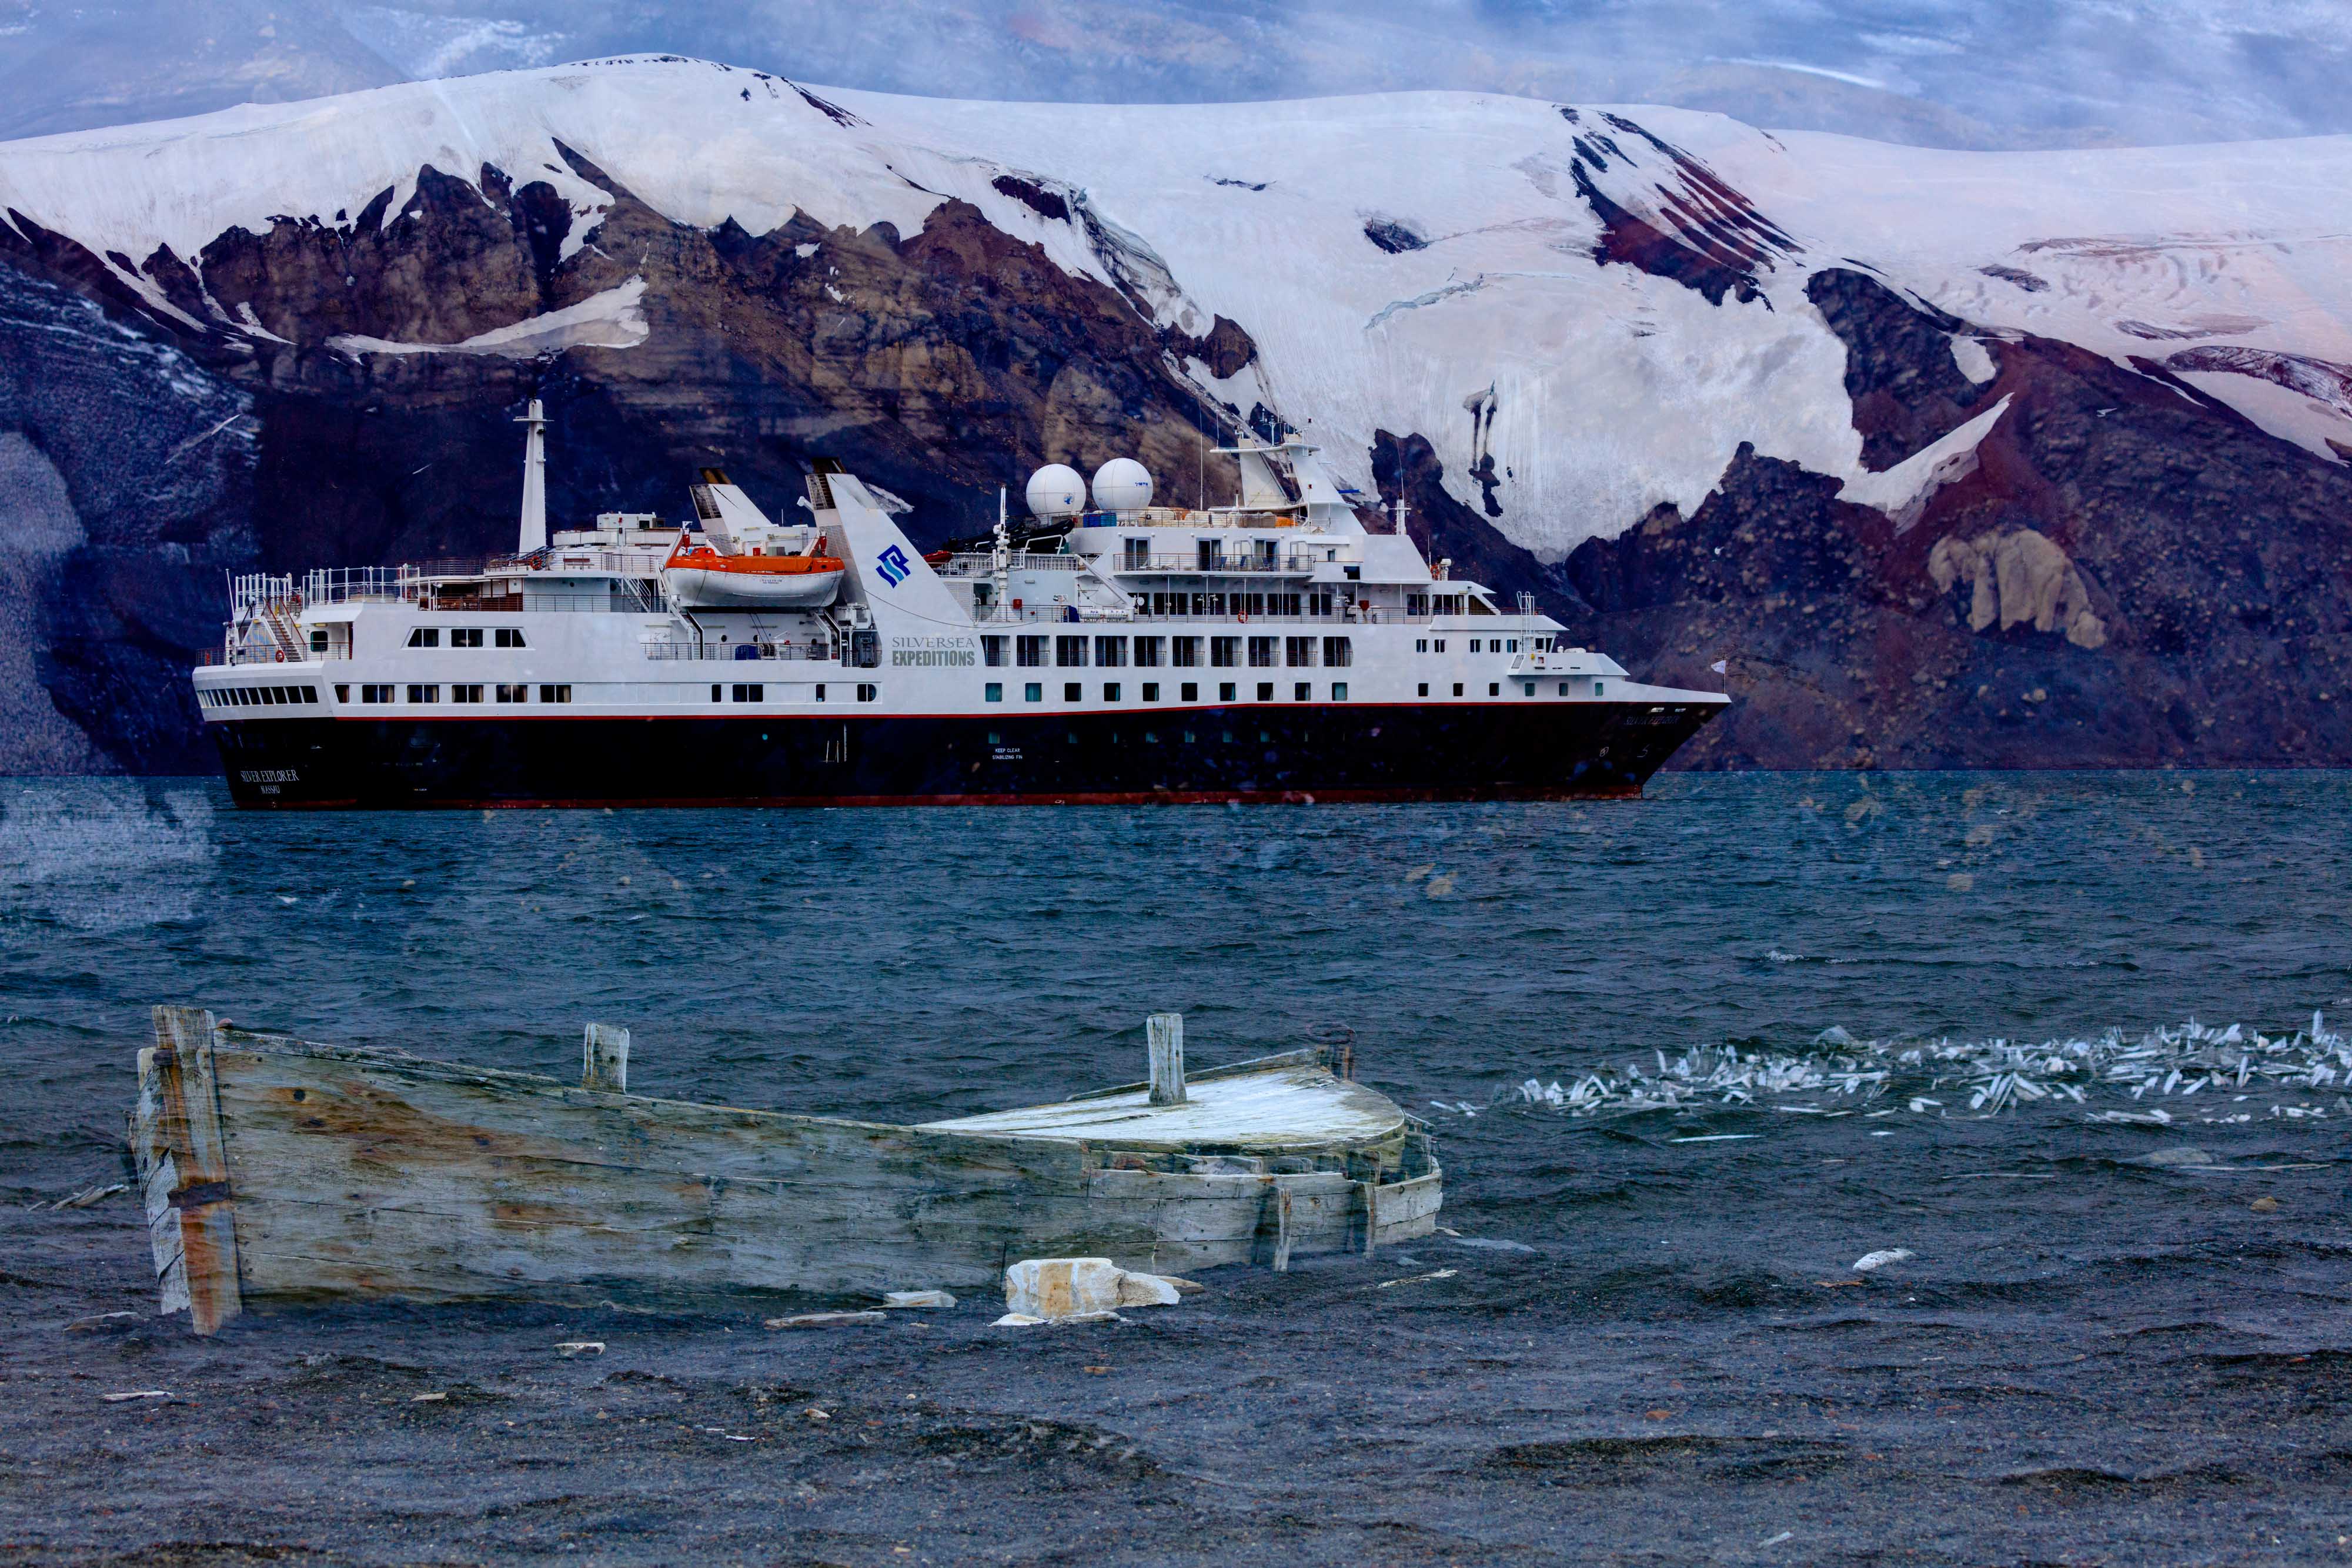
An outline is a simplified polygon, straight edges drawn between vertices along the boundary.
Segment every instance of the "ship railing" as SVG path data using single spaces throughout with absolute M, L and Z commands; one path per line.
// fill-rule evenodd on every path
M 645 657 L 651 660 L 706 662 L 752 663 L 780 660 L 829 663 L 839 662 L 840 653 L 838 647 L 778 643 L 703 643 L 654 642 L 640 643 Z M 742 650 L 756 650 L 749 656 Z
M 1205 557 L 1195 554 L 1148 555 L 1107 551 L 1100 559 L 1105 570 L 1123 575 L 1140 573 L 1237 575 L 1310 575 L 1318 566 L 1356 564 L 1327 559 L 1307 550 L 1272 554 L 1221 554 Z
M 1328 628 L 1370 625 L 1430 625 L 1434 618 L 1428 614 L 1411 614 L 1391 608 L 1375 607 L 1370 611 L 1335 609 L 1330 614 L 1218 612 L 1213 613 L 1155 614 L 1144 608 L 1123 615 L 1115 611 L 1083 616 L 1074 622 L 1062 605 L 1006 607 L 1001 614 L 983 605 L 976 614 L 982 631 L 1002 626 L 1094 624 L 1106 619 L 1157 632 L 1199 627 L 1245 631 L 1257 626 L 1301 626 Z
M 220 664 L 234 666 L 270 664 L 274 665 L 350 659 L 352 655 L 348 646 L 321 648 L 309 647 L 291 652 L 267 639 L 238 641 L 233 632 L 224 642 Z
M 1009 570 L 1014 571 L 1079 571 L 1087 564 L 1086 558 L 1070 555 L 1027 554 L 1016 552 L 1010 557 Z M 942 577 L 988 577 L 994 570 L 992 552 L 956 552 L 933 569 Z

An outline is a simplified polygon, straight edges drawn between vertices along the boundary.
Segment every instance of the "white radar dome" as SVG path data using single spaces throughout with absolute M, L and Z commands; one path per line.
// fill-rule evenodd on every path
M 1092 489 L 1095 506 L 1101 510 L 1121 515 L 1140 512 L 1150 506 L 1153 492 L 1153 481 L 1148 470 L 1139 461 L 1120 456 L 1105 463 L 1095 474 Z
M 1083 477 L 1070 466 L 1056 464 L 1041 467 L 1032 476 L 1025 488 L 1025 497 L 1031 515 L 1043 518 L 1059 518 L 1077 516 L 1086 509 L 1087 493 Z

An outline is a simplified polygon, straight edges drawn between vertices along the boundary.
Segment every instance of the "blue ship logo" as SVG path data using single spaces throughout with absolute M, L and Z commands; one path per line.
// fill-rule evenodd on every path
M 898 546 L 893 545 L 882 551 L 877 559 L 877 570 L 887 586 L 894 588 L 905 580 L 910 571 L 910 565 L 904 552 Z

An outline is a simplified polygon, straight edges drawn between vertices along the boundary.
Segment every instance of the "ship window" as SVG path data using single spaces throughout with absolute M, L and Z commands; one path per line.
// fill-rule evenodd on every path
M 1064 701 L 1075 703 L 1080 701 L 1082 689 L 1079 683 L 1065 683 L 1064 689 Z
M 346 684 L 339 684 L 333 687 L 335 695 L 334 701 L 339 704 L 347 704 L 350 700 L 350 686 Z
M 1035 667 L 1044 665 L 1047 639 L 1042 635 L 1023 635 L 1016 638 L 1016 662 L 1021 667 Z
M 1002 683 L 991 682 L 984 685 L 984 700 L 991 703 L 1002 703 L 1003 690 Z
M 1159 738 L 1156 731 L 1147 730 L 1143 732 L 1143 742 L 1148 745 L 1159 745 Z
M 1256 700 L 1263 702 L 1273 701 L 1274 686 L 1272 682 L 1260 682 L 1256 687 Z
M 543 703 L 568 704 L 572 700 L 572 686 L 568 684 L 554 685 L 545 683 L 540 686 L 540 701 Z
M 1570 695 L 1570 684 L 1564 681 L 1558 684 L 1558 695 L 1566 696 Z
M 861 684 L 857 686 L 856 700 L 862 703 L 870 703 L 878 699 L 878 686 L 871 684 Z
M 483 632 L 481 628 L 452 628 L 449 632 L 449 645 L 454 648 L 480 648 L 483 644 Z
M 1469 651 L 1473 653 L 1476 653 L 1482 651 L 1481 640 L 1473 638 L 1469 643 Z
M 989 667 L 1002 667 L 1005 663 L 1005 657 L 1007 638 L 1002 634 L 982 636 L 982 641 L 984 664 Z
M 1255 636 L 1248 639 L 1248 667 L 1258 668 L 1273 668 L 1276 638 Z
M 1499 696 L 1499 683 L 1489 683 L 1489 696 Z
M 1453 695 L 1457 698 L 1462 697 L 1465 693 L 1464 684 L 1457 682 L 1453 685 Z
M 730 699 L 737 703 L 756 703 L 764 701 L 763 685 L 756 683 L 742 684 L 739 683 L 730 685 Z
M 1183 683 L 1180 687 L 1180 701 L 1189 704 L 1198 701 L 1198 685 L 1193 683 Z
M 1150 538 L 1130 538 L 1123 539 L 1125 570 L 1142 570 L 1149 565 L 1150 554 Z
M 1084 635 L 1064 635 L 1054 638 L 1056 667 L 1085 667 L 1087 664 L 1087 640 Z
M 299 689 L 302 692 L 302 700 L 307 703 L 317 703 L 319 699 L 316 687 L 306 685 Z
M 384 704 L 393 702 L 394 687 L 390 685 L 362 685 L 362 701 L 365 704 Z
M 992 731 L 987 733 L 987 744 L 992 747 L 1003 744 L 1001 733 Z
M 419 627 L 413 629 L 406 645 L 412 648 L 432 648 L 439 646 L 439 629 L 431 627 Z
M 1226 612 L 1226 596 L 1222 591 L 1206 594 L 1207 607 L 1207 613 L 1213 616 L 1223 616 Z M 1238 607 L 1239 596 L 1235 594 L 1236 607 Z
M 1194 615 L 1212 613 L 1208 607 L 1209 595 L 1202 592 L 1195 591 L 1191 594 L 1191 613 Z
M 1165 639 L 1158 636 L 1139 636 L 1133 639 L 1134 664 L 1139 668 L 1158 667 L 1162 664 Z
M 1116 703 L 1121 700 L 1121 685 L 1118 683 L 1107 683 L 1103 689 L 1103 698 L 1106 703 Z
M 495 646 L 501 648 L 521 648 L 527 646 L 522 631 L 519 629 L 500 628 L 495 631 Z
M 1429 640 L 1424 638 L 1416 640 L 1416 652 L 1423 653 L 1429 652 Z
M 1532 697 L 1536 693 L 1536 684 L 1532 682 L 1523 682 L 1523 693 L 1525 696 Z
M 1144 683 L 1141 686 L 1141 701 L 1148 703 L 1157 703 L 1160 699 L 1160 686 L 1156 683 Z
M 1311 684 L 1304 682 L 1296 683 L 1294 689 L 1294 700 L 1300 702 L 1311 701 Z
M 1094 640 L 1094 663 L 1098 667 L 1124 667 L 1127 662 L 1127 638 L 1119 636 L 1097 636 Z
M 1443 654 L 1446 650 L 1446 641 L 1441 638 L 1433 640 L 1433 652 Z
M 1416 618 L 1424 617 L 1429 614 L 1430 596 L 1425 593 L 1407 592 L 1404 596 L 1404 609 L 1406 616 Z
M 1235 637 L 1217 637 L 1210 639 L 1211 652 L 1211 664 L 1214 667 L 1233 667 L 1237 664 L 1241 639 Z
M 528 700 L 529 685 L 517 684 L 512 685 L 503 684 L 498 685 L 496 700 L 501 703 L 522 703 Z M 718 687 L 713 687 L 713 701 L 718 700 Z
M 1333 702 L 1343 702 L 1348 700 L 1348 684 L 1344 682 L 1334 683 L 1331 689 Z
M 1425 699 L 1429 695 L 1429 686 L 1427 682 L 1418 683 L 1417 695 Z
M 1593 695 L 1596 698 L 1603 695 L 1603 683 L 1596 680 L 1593 685 Z
M 1196 541 L 1196 562 L 1198 570 L 1205 571 L 1218 570 L 1221 564 L 1219 541 L 1213 538 L 1202 538 Z
M 1293 635 L 1285 639 L 1285 663 L 1287 667 L 1312 667 L 1315 663 L 1315 638 Z
M 439 688 L 437 685 L 423 684 L 410 684 L 407 688 L 407 701 L 412 704 L 427 704 L 437 703 L 439 696 Z
M 323 652 L 327 650 L 329 643 L 328 632 L 322 629 L 314 629 L 310 634 L 310 646 L 312 652 Z
M 1245 595 L 1245 612 L 1251 615 L 1261 615 L 1265 613 L 1265 595 L 1261 592 L 1251 592 Z M 1243 600 L 1244 596 L 1235 595 L 1235 600 Z
M 1199 636 L 1181 636 L 1172 639 L 1172 664 L 1179 667 L 1196 667 L 1201 664 L 1202 640 Z
M 1518 639 L 1514 638 L 1507 640 L 1506 646 L 1506 651 L 1517 653 L 1518 649 Z
M 1349 667 L 1352 665 L 1352 643 L 1350 638 L 1343 636 L 1326 637 L 1322 641 L 1322 660 L 1326 667 Z
M 1236 686 L 1234 683 L 1220 683 L 1220 702 L 1230 703 L 1236 700 Z
M 1042 683 L 1027 683 L 1024 686 L 1024 701 L 1034 703 L 1042 702 Z
M 824 703 L 827 699 L 827 686 L 821 683 L 814 685 L 814 700 L 819 703 Z
M 451 702 L 464 704 L 480 704 L 483 700 L 484 685 L 456 685 L 451 687 Z
M 713 683 L 710 688 L 710 699 L 714 704 L 722 701 L 722 687 L 720 684 Z M 502 687 L 502 692 L 506 689 Z

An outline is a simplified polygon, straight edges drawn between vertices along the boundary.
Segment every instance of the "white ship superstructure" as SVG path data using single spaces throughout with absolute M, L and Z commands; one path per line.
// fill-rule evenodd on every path
M 814 465 L 791 511 L 773 518 L 717 469 L 691 487 L 692 518 L 605 513 L 590 528 L 545 533 L 541 408 L 532 403 L 518 552 L 483 561 L 239 579 L 220 661 L 195 671 L 195 689 L 240 804 L 298 806 L 1485 798 L 1630 793 L 1727 699 L 1719 694 L 1643 685 L 1601 653 L 1566 645 L 1563 627 L 1522 595 L 1510 603 L 1426 560 L 1406 532 L 1372 532 L 1306 442 L 1236 442 L 1240 490 L 1232 505 L 1197 510 L 1157 506 L 1141 465 L 1115 458 L 1088 483 L 1059 465 L 1032 478 L 1023 540 L 1001 519 L 989 548 L 921 554 L 895 519 L 904 506 L 829 461 Z

